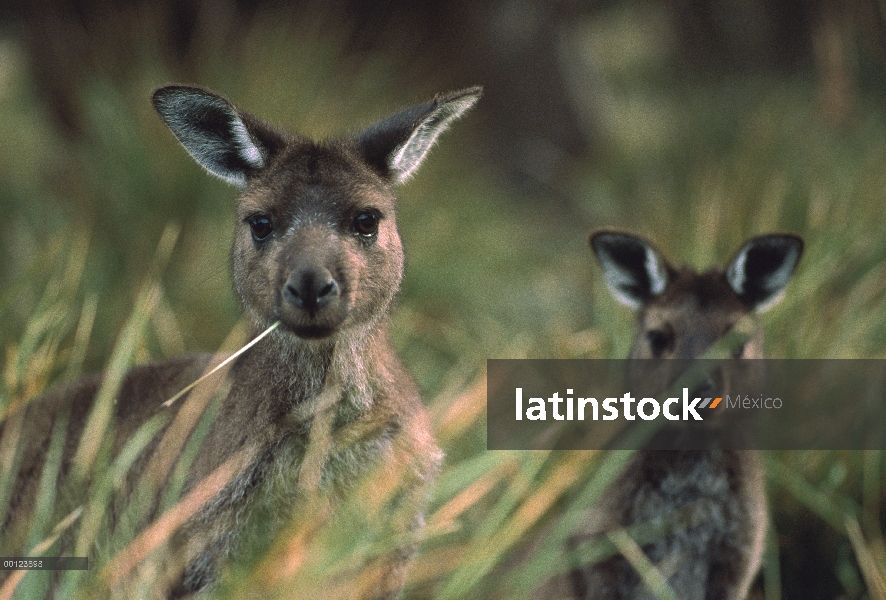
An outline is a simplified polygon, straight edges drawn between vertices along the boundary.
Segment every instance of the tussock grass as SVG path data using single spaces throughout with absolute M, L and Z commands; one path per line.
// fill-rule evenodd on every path
M 602 226 L 629 229 L 650 238 L 668 257 L 700 267 L 725 262 L 749 235 L 784 229 L 804 235 L 807 251 L 782 303 L 763 316 L 769 356 L 789 358 L 886 358 L 886 110 L 863 92 L 855 121 L 837 130 L 819 117 L 808 81 L 750 77 L 718 83 L 683 81 L 653 89 L 651 99 L 667 107 L 676 135 L 639 145 L 637 132 L 625 131 L 594 164 L 575 165 L 574 176 L 557 182 L 558 202 L 514 192 L 478 160 L 469 117 L 452 130 L 415 179 L 401 190 L 399 223 L 410 259 L 393 330 L 400 353 L 428 399 L 437 437 L 447 454 L 406 591 L 406 598 L 521 598 L 546 577 L 570 568 L 563 543 L 630 457 L 626 452 L 488 452 L 485 448 L 485 359 L 520 357 L 624 357 L 632 340 L 632 315 L 611 299 L 587 248 L 587 233 Z M 0 513 L 7 505 L 20 459 L 18 434 L 25 404 L 49 387 L 99 369 L 107 374 L 75 458 L 74 490 L 54 487 L 65 421 L 58 421 L 32 518 L 17 533 L 33 551 L 57 552 L 61 545 L 91 557 L 90 571 L 57 574 L 62 598 L 153 598 L 158 585 L 174 576 L 162 561 L 172 529 L 231 474 L 227 464 L 200 487 L 181 498 L 183 476 L 212 420 L 225 386 L 214 378 L 187 426 L 182 459 L 156 467 L 173 473 L 157 521 L 146 523 L 149 501 L 132 503 L 116 530 L 107 531 L 107 516 L 131 463 L 164 423 L 160 417 L 148 423 L 113 457 L 103 435 L 111 426 L 109 406 L 130 365 L 197 349 L 235 350 L 245 340 L 226 272 L 234 193 L 194 166 L 149 109 L 150 89 L 171 80 L 192 80 L 227 94 L 258 115 L 316 137 L 353 129 L 436 90 L 409 80 L 399 56 L 345 54 L 346 30 L 294 22 L 269 11 L 253 21 L 233 52 L 219 41 L 237 25 L 223 20 L 199 51 L 196 70 L 185 75 L 164 68 L 146 17 L 142 55 L 133 56 L 125 78 L 97 70 L 79 91 L 87 135 L 67 140 L 52 128 L 13 41 L 0 46 L 14 73 L 2 93 L 0 176 L 0 327 L 4 371 L 0 384 Z M 764 571 L 766 599 L 800 597 L 809 578 L 822 581 L 822 597 L 883 598 L 886 575 L 882 529 L 883 452 L 774 452 L 766 455 L 773 525 Z M 379 494 L 357 494 L 329 520 L 321 500 L 265 547 L 248 549 L 214 595 L 221 598 L 347 597 L 354 587 L 372 586 L 373 570 L 355 570 L 403 541 L 387 538 Z M 600 558 L 624 551 L 654 583 L 656 576 L 633 545 L 661 532 L 661 524 L 650 523 L 609 540 L 591 541 L 583 556 Z M 0 597 L 37 598 L 45 595 L 52 573 L 32 572 L 6 579 Z M 157 488 L 147 477 L 135 497 L 152 498 Z M 732 98 L 728 114 L 712 108 L 718 98 Z

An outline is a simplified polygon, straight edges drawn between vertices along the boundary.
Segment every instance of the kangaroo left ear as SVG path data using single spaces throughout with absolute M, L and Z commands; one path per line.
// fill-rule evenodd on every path
M 433 102 L 408 109 L 393 115 L 371 127 L 357 136 L 357 143 L 365 159 L 379 174 L 395 183 L 403 182 L 415 172 L 437 139 L 449 126 L 455 120 L 475 104 L 482 94 L 482 88 L 474 87 L 436 98 Z
M 239 110 L 222 96 L 198 87 L 178 85 L 169 85 L 157 89 L 152 96 L 152 103 L 162 119 L 193 158 L 211 174 L 239 187 L 245 186 L 248 178 L 262 170 L 266 166 L 269 157 L 282 143 L 280 136 L 246 113 Z
M 744 244 L 729 263 L 726 272 L 727 282 L 743 302 L 753 311 L 762 312 L 777 302 L 792 276 L 800 260 L 804 245 L 802 238 L 792 234 L 772 234 L 753 238 Z
M 618 301 L 632 308 L 638 309 L 654 298 L 663 294 L 671 278 L 672 269 L 664 258 L 652 244 L 641 238 L 631 234 L 607 230 L 601 230 L 591 234 L 589 240 L 591 247 L 599 262 L 610 290 Z

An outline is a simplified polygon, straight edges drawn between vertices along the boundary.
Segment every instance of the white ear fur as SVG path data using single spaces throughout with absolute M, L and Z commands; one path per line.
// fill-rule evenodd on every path
M 650 244 L 640 238 L 627 234 L 612 232 L 598 232 L 591 237 L 591 245 L 603 270 L 606 281 L 615 298 L 623 304 L 633 308 L 639 308 L 650 299 L 663 293 L 667 286 L 669 279 L 666 261 Z
M 258 169 L 264 168 L 265 161 L 261 151 L 256 143 L 247 130 L 246 126 L 240 118 L 236 117 L 230 123 L 238 152 L 243 161 L 253 168 Z
M 474 105 L 479 98 L 479 91 L 474 94 L 467 95 L 443 102 L 420 122 L 406 141 L 395 149 L 389 160 L 389 168 L 396 182 L 403 182 L 413 174 L 423 161 L 427 154 L 438 138 L 452 123 Z

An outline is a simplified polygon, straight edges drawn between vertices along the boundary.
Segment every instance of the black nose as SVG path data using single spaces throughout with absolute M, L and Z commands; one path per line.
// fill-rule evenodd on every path
M 312 316 L 339 296 L 339 286 L 328 270 L 324 268 L 308 270 L 293 273 L 287 282 L 283 292 L 285 300 L 299 308 L 308 311 Z

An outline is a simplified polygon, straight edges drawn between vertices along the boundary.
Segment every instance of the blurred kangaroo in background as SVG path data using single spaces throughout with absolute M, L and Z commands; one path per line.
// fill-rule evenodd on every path
M 399 506 L 408 512 L 404 529 L 412 532 L 421 525 L 429 486 L 442 460 L 417 388 L 396 357 L 389 338 L 389 312 L 405 267 L 392 187 L 413 175 L 440 134 L 480 98 L 481 88 L 465 89 L 398 113 L 356 135 L 318 143 L 268 126 L 215 93 L 195 87 L 172 85 L 155 90 L 152 104 L 184 148 L 210 173 L 241 188 L 231 258 L 236 293 L 257 334 L 277 321 L 281 325 L 237 360 L 229 373 L 230 388 L 186 478 L 186 493 L 238 452 L 243 458 L 235 477 L 187 522 L 172 542 L 188 566 L 171 595 L 175 597 L 212 586 L 221 563 L 233 555 L 256 524 L 252 514 L 259 511 L 279 526 L 291 519 L 296 498 L 322 490 L 341 500 L 369 471 L 380 469 L 401 478 L 393 487 Z M 66 405 L 71 410 L 62 476 L 67 470 L 101 379 L 101 374 L 50 393 L 30 406 L 23 462 L 4 527 L 10 534 L 27 521 L 57 408 Z M 202 373 L 212 357 L 204 355 L 139 366 L 127 374 L 115 405 L 114 446 L 117 450 L 151 416 L 163 410 L 177 410 L 187 398 L 165 409 L 161 404 Z M 413 547 L 401 549 L 369 594 L 373 597 L 399 594 Z M 132 470 L 143 469 L 160 444 L 158 436 Z M 318 422 L 325 423 L 325 431 L 315 435 Z
M 614 529 L 669 515 L 694 502 L 701 508 L 689 524 L 642 548 L 681 600 L 744 599 L 761 563 L 767 514 L 761 457 L 757 451 L 717 450 L 640 450 L 605 495 L 579 537 L 598 536 Z M 796 235 L 776 234 L 752 238 L 735 254 L 725 270 L 714 269 L 700 274 L 688 268 L 674 268 L 650 243 L 631 234 L 601 230 L 591 235 L 590 242 L 611 291 L 620 302 L 638 310 L 638 326 L 630 358 L 698 358 L 746 315 L 762 311 L 776 302 L 792 277 L 803 251 L 803 240 Z M 571 573 L 569 577 L 551 583 L 560 589 L 547 597 L 627 599 L 655 599 L 636 571 L 621 555 Z M 759 328 L 735 354 L 737 358 L 763 358 L 762 332 Z

